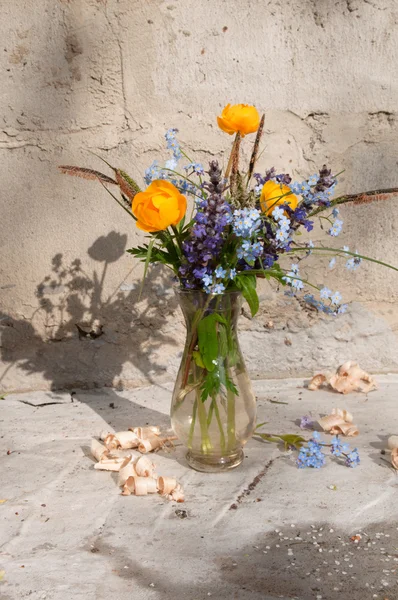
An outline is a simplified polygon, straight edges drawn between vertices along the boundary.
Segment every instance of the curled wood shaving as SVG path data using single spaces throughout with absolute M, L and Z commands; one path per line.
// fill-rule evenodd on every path
M 324 431 L 331 433 L 333 435 L 345 435 L 343 436 L 353 437 L 358 435 L 359 431 L 356 426 L 352 424 L 353 418 L 352 414 L 345 410 L 339 409 L 333 409 L 332 414 L 325 416 L 317 421 Z
M 142 427 L 130 428 L 130 432 L 131 430 L 136 436 L 142 440 L 143 439 L 147 439 L 153 436 L 154 435 L 160 435 L 161 432 L 160 427 L 156 426 L 149 426 L 147 427 Z
M 123 487 L 122 495 L 128 495 L 133 494 L 137 496 L 141 496 L 158 492 L 156 481 L 149 477 L 132 476 L 128 478 Z
M 323 384 L 327 382 L 326 376 L 322 374 L 318 374 L 313 377 L 308 385 L 308 389 L 314 391 L 314 390 L 318 390 Z
M 146 453 L 150 452 L 159 448 L 163 445 L 163 442 L 161 438 L 153 434 L 144 439 L 140 439 L 140 442 L 138 446 L 138 450 L 142 453 Z
M 318 390 L 324 385 L 328 385 L 334 390 L 340 393 L 345 394 L 352 392 L 360 392 L 367 393 L 377 388 L 375 380 L 354 361 L 347 361 L 337 369 L 336 373 L 332 375 L 325 374 L 318 374 L 313 377 L 308 386 L 308 390 Z
M 359 367 L 358 363 L 352 361 L 348 361 L 339 367 L 335 375 L 332 376 L 329 381 L 329 385 L 334 389 L 340 393 L 346 394 L 351 392 L 358 391 L 366 393 L 377 388 L 376 384 L 373 378 L 369 374 Z
M 155 470 L 155 466 L 149 458 L 145 456 L 141 456 L 135 463 L 135 469 L 138 476 L 149 477 L 153 477 Z
M 391 462 L 394 469 L 398 470 L 398 448 L 393 448 L 391 452 Z
M 128 449 L 135 448 L 139 445 L 140 441 L 136 434 L 131 431 L 122 431 L 114 434 L 109 434 L 105 437 L 104 441 L 105 445 L 109 450 L 113 450 L 119 448 L 124 449 Z
M 177 482 L 175 478 L 169 477 L 159 477 L 158 482 L 159 491 L 162 495 L 167 496 L 173 492 L 176 488 L 177 486 Z
M 94 465 L 94 469 L 99 470 L 114 471 L 118 472 L 119 471 L 124 460 L 124 457 L 116 457 L 114 458 L 104 458 L 99 462 Z
M 104 445 L 96 439 L 92 439 L 91 446 L 91 453 L 94 458 L 98 461 L 102 461 L 100 460 L 109 453 L 109 452 L 105 445 Z
M 123 487 L 127 480 L 131 477 L 137 475 L 134 461 L 135 459 L 131 456 L 127 456 L 121 465 L 120 468 L 118 480 L 118 486 Z
M 169 499 L 179 503 L 185 501 L 184 493 L 181 485 L 179 483 L 167 498 Z
M 182 487 L 174 477 L 159 477 L 155 471 L 155 466 L 148 456 L 134 456 L 130 453 L 126 454 L 126 450 L 135 448 L 143 454 L 163 447 L 177 437 L 173 435 L 161 436 L 161 431 L 159 427 L 139 427 L 115 433 L 101 432 L 100 437 L 103 442 L 93 439 L 91 446 L 91 451 L 94 457 L 98 461 L 93 467 L 98 470 L 119 471 L 118 486 L 122 488 L 122 495 L 135 495 L 139 496 L 153 494 L 158 492 L 167 499 L 177 502 L 184 502 L 184 493 Z

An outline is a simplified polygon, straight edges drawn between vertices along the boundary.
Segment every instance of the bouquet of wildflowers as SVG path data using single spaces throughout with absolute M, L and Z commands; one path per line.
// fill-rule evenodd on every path
M 147 242 L 128 251 L 145 263 L 144 277 L 150 264 L 160 263 L 172 270 L 178 285 L 189 333 L 174 396 L 175 411 L 181 411 L 192 396 L 192 404 L 186 415 L 187 424 L 186 443 L 192 450 L 196 442 L 202 453 L 232 452 L 238 438 L 242 443 L 253 433 L 255 412 L 246 396 L 245 403 L 246 419 L 241 418 L 241 427 L 237 423 L 236 397 L 242 394 L 242 375 L 245 371 L 236 336 L 232 334 L 237 313 L 232 299 L 241 294 L 247 301 L 254 316 L 260 306 L 255 286 L 258 278 L 274 279 L 292 294 L 304 293 L 304 300 L 320 311 L 335 315 L 346 310 L 340 293 L 324 287 L 319 288 L 302 279 L 298 261 L 318 250 L 331 252 L 346 259 L 347 268 L 356 269 L 364 257 L 345 248 L 339 249 L 324 247 L 316 248 L 311 241 L 304 243 L 299 241 L 300 230 L 312 231 L 315 216 L 320 215 L 331 238 L 338 236 L 342 227 L 338 205 L 351 200 L 350 195 L 333 199 L 337 178 L 326 165 L 302 182 L 293 181 L 288 173 L 279 173 L 272 167 L 264 173 L 255 172 L 264 123 L 255 107 L 241 104 L 232 106 L 228 104 L 217 119 L 220 129 L 234 137 L 228 162 L 223 169 L 217 160 L 212 160 L 206 167 L 190 158 L 178 141 L 176 129 L 168 129 L 165 138 L 171 157 L 161 166 L 156 160 L 145 172 L 145 189 L 123 171 L 112 167 L 113 178 L 93 170 L 76 167 L 61 167 L 62 172 L 100 181 L 119 204 L 135 219 L 137 227 L 147 234 Z M 241 147 L 245 136 L 255 133 L 250 161 L 245 165 L 241 164 Z M 287 271 L 280 266 L 280 259 L 284 254 L 297 258 Z M 120 186 L 121 199 L 114 195 L 108 186 Z M 304 292 L 306 285 L 316 289 L 318 294 Z M 184 437 L 181 426 L 176 435 Z

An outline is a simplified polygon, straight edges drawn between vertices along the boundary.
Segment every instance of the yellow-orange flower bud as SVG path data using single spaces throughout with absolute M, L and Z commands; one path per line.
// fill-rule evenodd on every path
M 242 104 L 233 105 L 227 104 L 222 111 L 221 116 L 217 117 L 218 126 L 224 131 L 231 135 L 238 132 L 244 137 L 247 134 L 256 132 L 259 126 L 260 121 L 260 117 L 257 109 L 253 106 Z
M 299 201 L 297 197 L 293 194 L 288 186 L 269 180 L 263 186 L 260 199 L 260 204 L 263 211 L 267 216 L 271 215 L 273 210 L 277 205 L 286 204 L 293 210 L 295 210 Z
M 132 204 L 132 211 L 137 219 L 136 224 L 138 228 L 148 232 L 162 231 L 171 225 L 177 225 L 185 214 L 187 206 L 187 200 L 173 184 L 165 180 L 154 180 L 144 192 L 140 192 L 135 195 Z

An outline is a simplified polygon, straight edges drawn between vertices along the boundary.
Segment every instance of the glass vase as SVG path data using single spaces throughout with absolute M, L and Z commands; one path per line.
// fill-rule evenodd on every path
M 254 432 L 256 421 L 256 405 L 255 398 L 239 345 L 237 334 L 237 323 L 240 312 L 242 298 L 239 290 L 217 295 L 210 295 L 198 290 L 183 290 L 176 287 L 175 291 L 186 322 L 187 336 L 182 359 L 173 393 L 171 409 L 171 423 L 177 437 L 188 449 L 186 457 L 190 466 L 198 471 L 211 472 L 227 470 L 238 466 L 244 458 L 243 447 Z

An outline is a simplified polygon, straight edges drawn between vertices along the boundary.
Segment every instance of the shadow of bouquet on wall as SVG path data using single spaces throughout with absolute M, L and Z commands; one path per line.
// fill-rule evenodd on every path
M 123 376 L 123 366 L 130 361 L 136 376 L 136 380 L 143 385 L 157 381 L 167 370 L 167 356 L 165 349 L 178 345 L 175 334 L 175 328 L 167 324 L 178 307 L 171 288 L 172 278 L 161 269 L 151 268 L 140 296 L 140 282 L 131 284 L 126 282 L 127 277 L 110 293 L 105 291 L 110 286 L 105 286 L 109 265 L 124 256 L 128 236 L 112 231 L 108 235 L 99 237 L 88 250 L 88 256 L 100 265 L 91 274 L 86 272 L 79 257 L 69 263 L 60 252 L 52 258 L 51 271 L 36 288 L 37 306 L 29 320 L 16 318 L 0 313 L 1 343 L 1 360 L 8 365 L 0 376 L 1 385 L 10 368 L 17 363 L 19 371 L 24 371 L 28 375 L 39 373 L 48 381 L 50 390 L 111 387 L 122 388 L 125 383 Z M 122 399 L 115 393 L 115 401 L 119 407 Z M 106 396 L 108 402 L 110 389 Z

